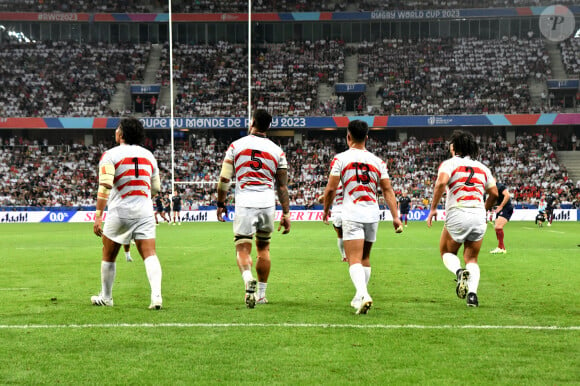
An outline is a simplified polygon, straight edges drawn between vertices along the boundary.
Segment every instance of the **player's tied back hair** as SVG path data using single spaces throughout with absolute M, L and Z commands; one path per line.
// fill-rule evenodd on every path
M 354 120 L 348 123 L 348 131 L 351 137 L 354 141 L 359 143 L 364 142 L 368 134 L 368 127 L 367 123 L 361 120 Z
M 453 144 L 453 149 L 455 154 L 463 157 L 468 156 L 474 159 L 478 154 L 478 145 L 473 135 L 469 132 L 464 131 L 460 130 L 455 130 L 450 136 L 449 143 Z
M 269 128 L 272 121 L 272 117 L 266 110 L 262 109 L 256 109 L 253 115 L 254 121 L 254 126 L 258 131 L 262 132 L 266 132 Z
M 119 126 L 122 132 L 123 138 L 126 144 L 133 145 L 140 145 L 144 142 L 145 138 L 145 130 L 142 124 L 138 119 L 134 118 L 125 118 L 121 120 L 120 125 Z

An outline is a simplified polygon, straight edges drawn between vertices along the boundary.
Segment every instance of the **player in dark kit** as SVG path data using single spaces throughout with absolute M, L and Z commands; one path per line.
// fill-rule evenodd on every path
M 164 219 L 165 215 L 169 226 L 170 224 L 171 226 L 171 199 L 169 193 L 168 193 L 163 197 L 162 201 L 163 203 Z
M 501 183 L 497 184 L 498 195 L 495 212 L 496 214 L 495 227 L 496 236 L 498 240 L 498 247 L 489 252 L 492 254 L 506 254 L 506 249 L 504 243 L 504 233 L 503 228 L 506 223 L 509 222 L 514 210 L 509 191 L 505 185 Z
M 407 192 L 403 191 L 402 193 L 402 197 L 400 197 L 398 201 L 398 205 L 399 209 L 401 222 L 403 222 L 403 220 L 406 228 L 407 226 L 407 221 L 410 208 L 411 199 L 407 196 Z
M 158 222 L 157 215 L 160 215 L 164 220 L 168 222 L 170 221 L 165 215 L 164 210 L 163 199 L 161 193 L 159 193 L 155 198 L 155 221 L 158 226 Z
M 175 192 L 175 194 L 172 198 L 173 212 L 173 225 L 176 225 L 176 221 L 180 226 L 181 224 L 180 212 L 181 210 L 182 200 L 179 194 L 179 192 Z
M 554 218 L 554 210 L 557 204 L 557 200 L 555 196 L 551 194 L 547 194 L 545 199 L 546 203 L 546 214 L 547 226 L 551 226 L 552 222 Z

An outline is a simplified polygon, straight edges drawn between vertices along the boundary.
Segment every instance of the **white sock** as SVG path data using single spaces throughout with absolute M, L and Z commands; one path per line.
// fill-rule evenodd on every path
M 356 296 L 360 298 L 364 296 L 368 297 L 369 296 L 365 280 L 365 273 L 362 264 L 358 263 L 350 266 L 349 271 L 351 278 L 356 290 Z
M 251 270 L 246 270 L 242 272 L 242 277 L 245 284 L 246 282 L 246 284 L 251 281 L 254 280 Z
M 266 296 L 266 291 L 268 283 L 258 282 L 258 293 L 257 295 L 258 299 L 265 298 Z
M 444 253 L 442 257 L 443 262 L 446 268 L 454 274 L 456 274 L 457 270 L 461 269 L 461 264 L 458 257 L 454 254 L 450 253 Z
M 161 295 L 162 269 L 158 257 L 155 255 L 151 255 L 144 260 L 144 264 L 146 269 L 147 276 L 150 284 L 152 297 L 162 296 Z
M 369 282 L 371 274 L 371 267 L 367 267 L 363 266 L 363 267 L 365 274 L 365 282 L 367 286 Z
M 125 252 L 125 255 L 127 259 L 130 258 L 131 258 L 130 251 L 129 252 Z
M 477 293 L 479 283 L 480 279 L 480 269 L 477 263 L 468 263 L 467 265 L 466 263 L 466 268 L 469 272 L 470 274 L 468 280 L 468 288 L 470 293 Z
M 102 261 L 101 264 L 101 277 L 102 287 L 101 294 L 104 298 L 108 299 L 112 299 L 112 289 L 116 274 L 116 265 L 114 262 L 110 262 Z
M 345 257 L 344 243 L 342 238 L 337 238 L 337 245 L 342 258 L 346 258 Z

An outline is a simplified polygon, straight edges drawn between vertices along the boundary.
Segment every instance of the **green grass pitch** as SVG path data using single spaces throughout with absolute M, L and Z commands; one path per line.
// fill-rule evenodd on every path
M 513 222 L 505 225 L 507 255 L 488 254 L 497 245 L 492 224 L 487 229 L 481 256 L 480 308 L 469 308 L 455 294 L 454 276 L 444 268 L 437 251 L 442 223 L 429 230 L 424 222 L 412 222 L 402 235 L 395 234 L 390 223 L 381 224 L 371 260 L 373 268 L 369 290 L 375 302 L 368 315 L 355 315 L 349 303 L 355 292 L 345 263 L 340 262 L 333 229 L 321 223 L 293 222 L 290 235 L 273 234 L 271 249 L 272 268 L 268 290 L 269 304 L 247 309 L 243 302 L 243 284 L 235 262 L 231 223 L 200 223 L 158 227 L 157 251 L 163 268 L 164 310 L 148 311 L 149 289 L 142 261 L 132 246 L 133 264 L 118 256 L 113 308 L 92 307 L 89 298 L 100 290 L 100 241 L 92 233 L 92 224 L 0 224 L 0 343 L 0 384 L 350 384 L 559 384 L 580 384 L 580 223 L 558 223 L 539 229 L 531 222 Z

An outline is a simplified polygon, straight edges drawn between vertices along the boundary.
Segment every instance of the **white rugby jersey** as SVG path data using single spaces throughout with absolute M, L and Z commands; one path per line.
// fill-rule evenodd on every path
M 484 209 L 484 194 L 487 188 L 494 186 L 496 182 L 489 169 L 479 161 L 473 160 L 469 157 L 463 157 L 455 156 L 445 161 L 440 165 L 438 173 L 444 173 L 450 176 L 446 189 L 447 194 L 445 207 L 447 211 L 454 208 L 473 208 Z
M 286 156 L 282 149 L 269 139 L 265 137 L 254 135 L 249 135 L 236 140 L 231 144 L 226 152 L 225 159 L 230 161 L 234 164 L 235 180 L 236 184 L 235 191 L 235 202 L 236 206 L 259 208 L 263 208 L 275 206 L 275 194 L 274 189 L 275 181 L 275 177 L 277 169 L 288 169 Z
M 364 223 L 379 222 L 379 210 L 377 192 L 380 185 L 380 180 L 389 178 L 385 162 L 366 150 L 356 149 L 353 148 L 336 155 L 332 161 L 330 175 L 339 176 L 343 187 L 342 219 Z
M 128 145 L 122 144 L 103 153 L 99 164 L 99 168 L 106 164 L 112 164 L 115 168 L 114 184 L 109 197 L 108 206 L 108 213 L 115 214 L 121 218 L 142 218 L 154 215 L 151 203 L 151 181 L 152 177 L 159 174 L 157 162 L 150 151 L 138 145 Z

